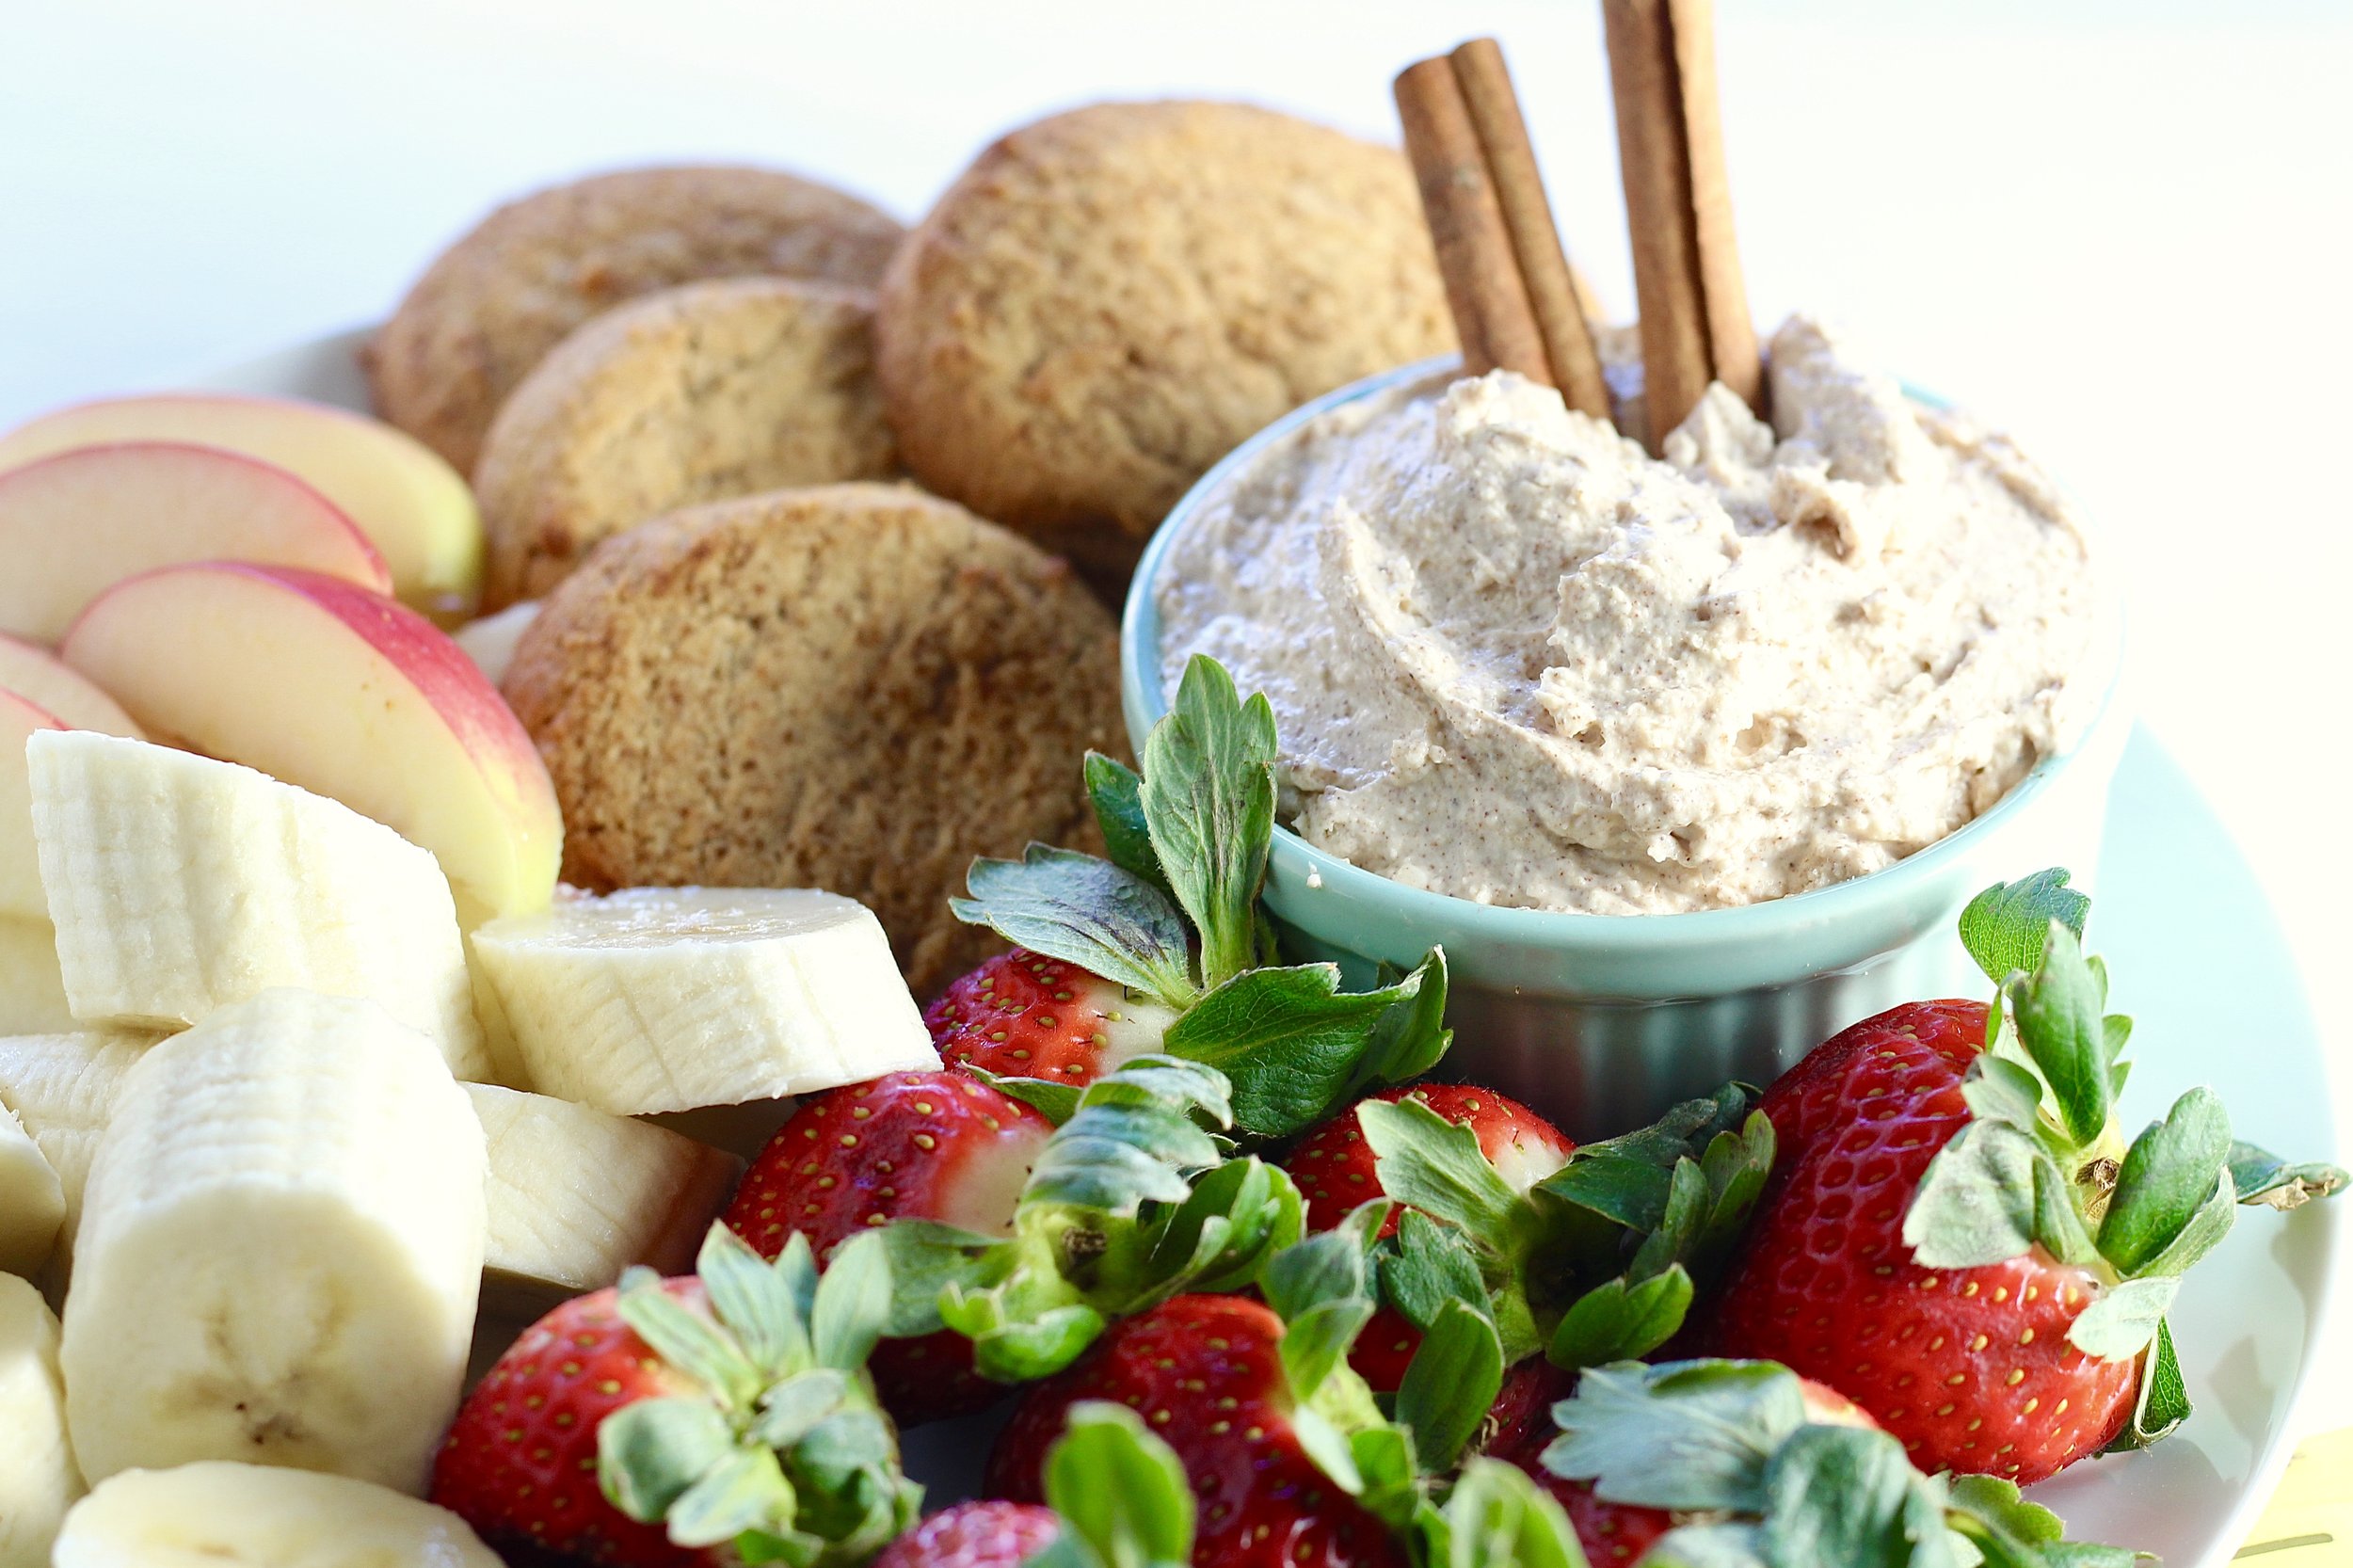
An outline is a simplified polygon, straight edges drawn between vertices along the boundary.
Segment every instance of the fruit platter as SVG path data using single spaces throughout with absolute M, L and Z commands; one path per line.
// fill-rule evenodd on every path
M 1733 241 L 1705 3 L 1605 0 L 1640 314 L 1607 322 L 1554 228 L 1500 48 L 1481 39 L 1397 76 L 1401 151 L 1234 104 L 1100 104 L 1048 117 L 984 148 L 912 229 L 812 177 L 748 167 L 625 169 L 521 197 L 450 246 L 387 322 L 175 389 L 57 408 L 0 438 L 0 1568 L 823 1565 L 826 1568 L 2099 1568 L 2226 1561 L 2279 1473 L 2331 1294 L 2346 1177 L 2302 989 L 2230 843 L 2121 701 L 2108 547 L 1999 429 L 1916 392 L 1819 317 L 1751 325 Z

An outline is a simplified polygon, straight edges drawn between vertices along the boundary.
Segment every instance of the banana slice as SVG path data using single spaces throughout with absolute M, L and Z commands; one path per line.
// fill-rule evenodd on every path
M 63 1385 L 57 1367 L 58 1324 L 45 1302 L 27 1281 L 0 1274 L 0 1568 L 46 1568 L 59 1523 L 84 1488 L 66 1437 Z
M 665 1275 L 691 1272 L 696 1250 L 744 1169 L 742 1160 L 663 1128 L 536 1094 L 474 1083 L 467 1087 L 487 1141 L 488 1174 L 484 1312 L 503 1317 L 539 1314 L 566 1297 L 615 1284 L 625 1267 L 642 1263 Z
M 153 1046 L 125 1076 L 87 1190 L 62 1342 L 72 1440 L 88 1477 L 233 1455 L 419 1489 L 460 1392 L 484 1254 L 486 1160 L 481 1125 L 429 1041 L 364 1000 L 275 989 L 217 1011 L 193 1029 Z
M 40 731 L 26 744 L 35 832 L 68 1000 L 83 1022 L 178 1027 L 275 985 L 376 1000 L 395 1018 L 434 1039 L 459 1078 L 488 1077 L 490 1063 L 475 1016 L 450 888 L 432 855 L 344 806 L 240 766 L 155 745 L 78 731 Z
M 0 1104 L 0 1272 L 29 1276 L 45 1264 L 54 1251 L 64 1219 L 65 1208 L 61 1184 L 56 1173 L 13 1112 Z
M 647 1115 L 641 1119 L 749 1161 L 756 1159 L 776 1132 L 790 1119 L 799 1101 L 792 1097 L 764 1099 Z
M 0 916 L 0 1034 L 26 1033 L 74 1029 L 75 1025 L 66 1001 L 56 953 L 55 932 L 46 920 Z
M 16 1117 L 58 1180 L 63 1209 L 55 1254 L 38 1279 L 56 1300 L 62 1297 L 89 1170 L 125 1075 L 158 1037 L 148 1032 L 84 1032 L 0 1037 L 0 1103 Z
M 936 1055 L 874 915 L 851 899 L 815 890 L 648 888 L 561 901 L 546 912 L 494 920 L 473 933 L 473 950 L 501 997 L 536 1089 L 622 1115 L 669 1112 L 785 1096 L 938 1064 Z
M 231 1462 L 207 1462 L 169 1469 L 127 1471 L 102 1482 L 68 1513 L 55 1547 L 55 1568 L 502 1568 L 501 1561 L 456 1513 L 373 1484 L 338 1476 Z
M 540 612 L 538 600 L 522 600 L 487 616 L 472 621 L 451 633 L 452 637 L 494 686 L 503 680 L 520 639 Z

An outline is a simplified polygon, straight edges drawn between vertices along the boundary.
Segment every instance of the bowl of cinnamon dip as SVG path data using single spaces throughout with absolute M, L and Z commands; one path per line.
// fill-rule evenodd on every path
M 1764 418 L 1718 384 L 1651 456 L 1641 442 L 1508 370 L 1469 377 L 1444 360 L 1376 376 L 1299 408 L 1230 455 L 1173 510 L 1142 560 L 1122 625 L 1126 718 L 1139 746 L 1191 656 L 1211 654 L 1275 710 L 1279 821 L 1265 896 L 1300 956 L 1338 961 L 1355 981 L 1444 946 L 1453 979 L 1454 1071 L 1537 1103 L 1576 1136 L 1637 1122 L 1733 1076 L 1762 1082 L 1841 1027 L 1907 998 L 1985 989 L 1950 932 L 1960 907 L 1987 885 L 2060 864 L 2090 886 L 2110 780 L 2130 725 L 2117 688 L 2121 616 L 2075 509 L 2009 440 L 1904 387 L 1802 314 L 1769 339 Z M 1630 337 L 1605 335 L 1612 390 L 1640 406 Z

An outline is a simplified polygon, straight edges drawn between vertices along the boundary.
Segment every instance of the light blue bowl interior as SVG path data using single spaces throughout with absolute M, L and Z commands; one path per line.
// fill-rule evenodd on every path
M 1373 960 L 1410 966 L 1433 945 L 1444 944 L 1456 976 L 1472 984 L 1539 995 L 1632 1001 L 1715 995 L 1787 985 L 1864 964 L 1947 923 L 1959 904 L 1987 882 L 1984 852 L 2017 818 L 2031 812 L 2093 737 L 2125 723 L 2112 680 L 2089 736 L 2072 752 L 2045 759 L 1995 807 L 1950 836 L 1890 867 L 1836 886 L 1751 906 L 1668 915 L 1604 916 L 1489 905 L 1401 885 L 1325 853 L 1278 826 L 1270 858 L 1267 903 L 1296 941 L 1315 956 L 1337 957 L 1362 973 Z M 1175 539 L 1208 495 L 1299 426 L 1333 408 L 1438 373 L 1455 361 L 1449 357 L 1404 366 L 1344 387 L 1298 408 L 1243 443 L 1209 471 L 1173 508 L 1143 554 L 1126 601 L 1120 633 L 1124 720 L 1136 749 L 1167 709 L 1160 680 L 1160 623 L 1154 586 Z M 1999 875 L 2022 875 L 2035 867 L 2009 866 Z

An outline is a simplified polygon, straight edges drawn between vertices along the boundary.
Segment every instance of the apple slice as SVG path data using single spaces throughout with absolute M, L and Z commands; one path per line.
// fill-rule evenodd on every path
M 330 406 L 286 399 L 219 393 L 167 393 L 88 402 L 40 416 L 0 440 L 0 472 L 73 448 L 127 441 L 178 441 L 227 448 L 290 470 L 341 509 L 381 552 L 399 599 L 433 616 L 461 619 L 477 600 L 484 544 L 478 511 L 465 480 L 435 453 L 406 434 L 378 422 Z
M 111 696 L 44 648 L 0 632 L 0 689 L 11 692 L 56 716 L 66 727 L 96 730 L 128 739 L 146 738 L 130 717 Z
M 67 728 L 53 713 L 14 693 L 0 689 L 0 918 L 30 919 L 46 922 L 50 912 L 40 883 L 33 831 L 26 759 L 26 742 L 37 730 Z
M 0 473 L 0 558 L 9 565 L 0 581 L 0 632 L 54 644 L 87 602 L 113 583 L 154 567 L 194 560 L 231 559 L 308 568 L 390 594 L 393 584 L 383 557 L 344 512 L 308 483 L 282 468 L 226 448 L 163 441 L 133 441 L 74 448 Z
M 486 617 L 467 623 L 452 632 L 453 638 L 494 685 L 502 684 L 519 641 L 539 613 L 540 601 L 534 600 L 521 600 Z
M 113 694 L 138 722 L 215 758 L 239 762 L 347 805 L 433 852 L 452 883 L 461 926 L 548 906 L 560 865 L 561 821 L 551 781 L 530 737 L 486 678 L 445 633 L 400 603 L 341 580 L 297 569 L 228 561 L 165 567 L 118 584 L 93 600 L 68 632 L 59 652 L 68 664 Z

